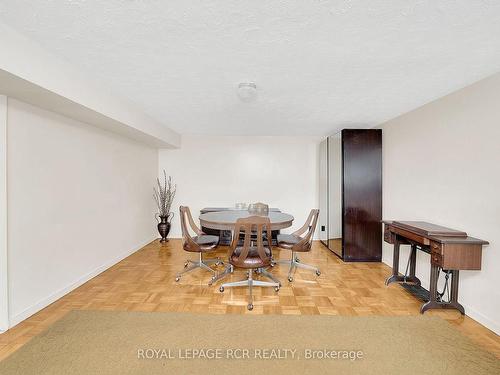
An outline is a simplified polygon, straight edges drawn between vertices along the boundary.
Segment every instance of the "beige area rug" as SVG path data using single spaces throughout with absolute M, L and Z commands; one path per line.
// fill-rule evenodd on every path
M 440 318 L 423 316 L 407 317 L 367 317 L 303 316 L 201 315 L 185 313 L 153 313 L 73 311 L 0 363 L 0 375 L 60 374 L 255 374 L 259 372 L 271 374 L 440 374 L 500 374 L 500 361 L 491 354 L 481 349 Z

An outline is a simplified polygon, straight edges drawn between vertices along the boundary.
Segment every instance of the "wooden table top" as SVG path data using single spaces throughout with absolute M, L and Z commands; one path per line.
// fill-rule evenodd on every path
M 428 236 L 451 237 L 467 237 L 467 233 L 453 229 L 422 221 L 393 221 L 392 225 L 418 233 Z
M 203 214 L 211 212 L 230 211 L 239 211 L 243 210 L 241 208 L 231 207 L 206 207 L 200 210 L 201 214 Z M 277 208 L 269 208 L 269 211 L 280 212 L 282 212 Z
M 420 221 L 393 221 L 383 220 L 382 222 L 387 225 L 417 234 L 429 241 L 433 241 L 444 244 L 472 244 L 489 245 L 488 241 L 468 236 L 466 232 L 460 231 L 426 222 Z
M 249 210 L 227 210 L 229 211 L 210 212 L 199 215 L 199 218 L 201 226 L 212 229 L 225 230 L 230 230 L 234 228 L 236 221 L 240 218 L 245 218 L 256 215 L 247 211 Z M 271 222 L 271 230 L 277 230 L 286 228 L 291 226 L 294 219 L 292 215 L 280 212 L 270 211 L 267 216 L 268 216 Z

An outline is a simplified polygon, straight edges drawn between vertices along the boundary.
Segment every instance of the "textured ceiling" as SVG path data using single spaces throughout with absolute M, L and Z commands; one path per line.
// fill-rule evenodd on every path
M 4 22 L 132 101 L 166 125 L 183 134 L 323 135 L 348 126 L 374 126 L 487 76 L 500 71 L 500 0 L 415 1 L 388 0 L 342 1 L 312 0 L 307 1 L 149 0 L 0 0 L 0 22 Z M 237 84 L 246 81 L 257 83 L 258 95 L 256 102 L 242 103 L 236 95 Z

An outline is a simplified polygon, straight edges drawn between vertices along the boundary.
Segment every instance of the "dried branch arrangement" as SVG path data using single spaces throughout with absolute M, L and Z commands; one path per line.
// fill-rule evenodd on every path
M 168 216 L 170 213 L 171 206 L 175 196 L 176 192 L 176 185 L 173 185 L 171 176 L 167 176 L 165 170 L 163 172 L 164 175 L 163 184 L 158 177 L 157 180 L 157 187 L 154 188 L 154 193 L 153 195 L 158 207 L 159 212 L 159 216 Z

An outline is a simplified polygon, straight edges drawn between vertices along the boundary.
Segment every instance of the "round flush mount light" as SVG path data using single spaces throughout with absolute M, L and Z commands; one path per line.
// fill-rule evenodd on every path
M 257 92 L 256 83 L 247 82 L 245 83 L 240 83 L 238 86 L 237 93 L 239 98 L 244 102 L 251 102 L 255 100 L 257 96 Z

